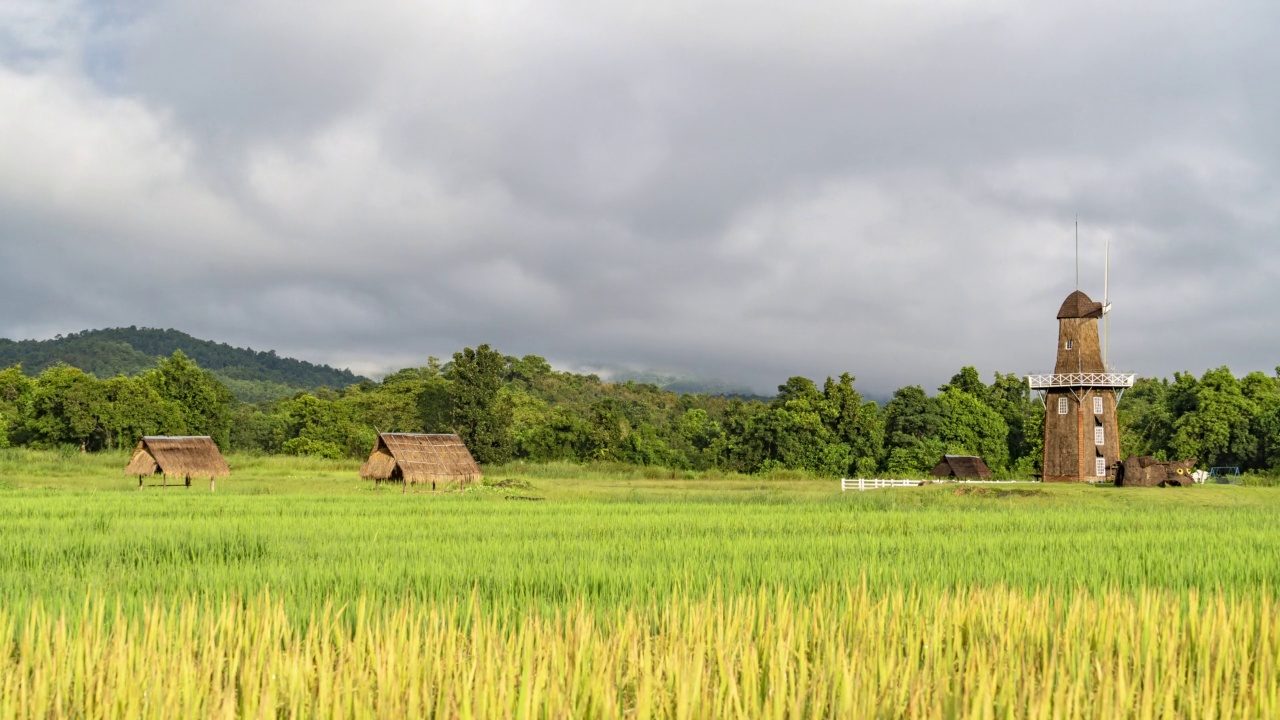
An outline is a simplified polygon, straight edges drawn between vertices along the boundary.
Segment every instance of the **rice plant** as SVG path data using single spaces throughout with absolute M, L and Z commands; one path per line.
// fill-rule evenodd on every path
M 873 594 L 863 585 L 842 585 L 799 596 L 785 591 L 687 597 L 620 607 L 602 619 L 579 602 L 545 615 L 482 608 L 477 600 L 339 608 L 326 603 L 303 626 L 291 622 L 279 601 L 264 593 L 247 602 L 156 602 L 136 616 L 97 600 L 86 601 L 77 624 L 38 606 L 21 621 L 0 609 L 0 626 L 12 643 L 0 656 L 0 714 L 6 717 L 667 717 L 1174 717 L 1207 718 L 1270 717 L 1280 710 L 1280 631 L 1275 600 L 1259 603 L 1218 594 L 1108 591 L 1098 595 L 1000 589 Z
M 1022 487 L 1012 490 L 943 487 L 840 494 L 833 483 L 751 478 L 554 477 L 516 472 L 465 493 L 403 495 L 359 482 L 349 465 L 231 457 L 240 470 L 214 494 L 177 488 L 140 491 L 99 457 L 0 453 L 0 717 L 402 717 L 1264 717 L 1278 714 L 1275 568 L 1280 567 L 1280 491 L 1270 488 L 1125 489 Z

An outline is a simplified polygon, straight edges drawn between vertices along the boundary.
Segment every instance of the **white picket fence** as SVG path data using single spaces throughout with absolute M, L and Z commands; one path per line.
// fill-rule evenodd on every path
M 918 480 L 890 479 L 841 479 L 841 491 L 857 490 L 862 491 L 870 489 L 893 487 L 914 487 L 922 485 L 924 481 Z
M 841 491 L 857 490 L 862 491 L 881 488 L 898 487 L 918 487 L 931 481 L 899 479 L 860 479 L 841 479 Z M 948 484 L 1014 484 L 1020 482 L 1015 480 L 936 480 L 932 482 L 944 482 Z

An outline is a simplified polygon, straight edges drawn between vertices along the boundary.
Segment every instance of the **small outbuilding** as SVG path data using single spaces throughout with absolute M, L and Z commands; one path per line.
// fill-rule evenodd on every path
M 1194 458 L 1178 461 L 1160 461 L 1151 456 L 1130 456 L 1119 464 L 1115 476 L 1115 487 L 1190 487 L 1196 482 L 1193 477 L 1194 467 L 1198 460 Z
M 381 481 L 403 482 L 406 493 L 409 485 L 430 483 L 433 490 L 440 484 L 456 483 L 459 487 L 483 479 L 480 468 L 459 436 L 455 434 L 380 433 L 376 444 L 369 458 L 360 470 L 360 478 Z
M 975 456 L 945 455 L 942 461 L 937 464 L 930 473 L 933 477 L 942 478 L 973 479 L 990 479 L 993 475 L 981 457 Z
M 231 470 L 210 436 L 149 436 L 141 438 L 125 471 L 125 475 L 138 476 L 140 489 L 145 477 L 162 474 L 162 485 L 168 486 L 167 479 L 171 477 L 184 479 L 184 486 L 190 487 L 192 477 L 210 479 L 212 492 L 216 478 L 229 476 Z

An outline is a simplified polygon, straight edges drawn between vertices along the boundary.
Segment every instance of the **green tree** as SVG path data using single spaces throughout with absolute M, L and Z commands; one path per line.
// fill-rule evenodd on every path
M 823 389 L 823 420 L 838 442 L 849 446 L 852 464 L 842 472 L 852 472 L 864 477 L 872 475 L 884 457 L 885 428 L 884 419 L 879 407 L 873 402 L 866 402 L 853 386 L 855 378 L 848 373 L 843 373 L 836 381 L 828 376 Z
M 952 388 L 969 394 L 983 402 L 988 401 L 988 388 L 982 381 L 979 373 L 974 366 L 964 366 L 957 374 L 953 376 L 947 385 L 939 388 L 939 392 Z
M 268 412 L 258 407 L 242 404 L 234 408 L 230 437 L 230 448 L 234 451 L 264 453 L 282 453 L 282 444 L 287 438 L 286 422 L 287 418 L 283 412 Z
M 35 381 L 30 400 L 30 411 L 24 428 L 33 444 L 45 447 L 55 447 L 68 444 L 77 445 L 83 451 L 88 450 L 94 435 L 102 430 L 102 420 L 106 407 L 105 391 L 101 382 L 77 369 L 63 364 L 57 364 L 45 370 Z
M 1170 387 L 1167 381 L 1140 377 L 1132 387 L 1126 391 L 1117 407 L 1117 414 L 1121 432 L 1121 455 L 1125 457 L 1132 455 L 1149 455 L 1166 459 L 1174 431 L 1175 418 L 1169 406 Z
M 1256 452 L 1247 465 L 1252 469 L 1259 470 L 1280 468 L 1280 379 L 1269 377 L 1260 372 L 1252 372 L 1241 381 L 1241 389 L 1244 396 L 1253 406 L 1254 415 L 1251 419 L 1250 432 L 1256 443 Z
M 948 453 L 979 455 L 992 470 L 1005 470 L 1009 465 L 1008 440 L 1008 426 L 999 413 L 971 393 L 949 385 L 939 395 L 937 399 L 943 410 L 944 420 L 939 430 L 939 438 L 945 445 Z
M 762 448 L 749 440 L 748 435 L 756 417 L 764 412 L 764 404 L 757 402 L 746 402 L 739 398 L 731 398 L 727 404 L 720 422 L 724 432 L 718 440 L 714 442 L 707 452 L 710 457 L 714 458 L 715 466 L 734 472 L 751 472 L 759 468 L 763 462 Z
M 699 408 L 694 408 L 686 411 L 680 420 L 678 430 L 681 436 L 695 448 L 700 451 L 710 448 L 721 436 L 723 432 L 718 422 L 710 418 L 706 410 Z
M 230 439 L 230 428 L 234 399 L 229 390 L 210 372 L 200 368 L 180 351 L 175 351 L 171 357 L 159 361 L 156 368 L 144 374 L 141 379 L 164 400 L 175 404 L 180 410 L 185 432 L 194 435 L 208 435 L 221 447 L 228 447 Z
M 1029 386 L 1023 378 L 1014 374 L 1002 374 L 997 372 L 993 383 L 985 389 L 985 402 L 1003 418 L 1008 428 L 1007 441 L 1007 452 L 1011 466 L 1019 468 L 1021 473 L 1029 474 L 1033 468 L 1038 469 L 1042 461 L 1043 433 L 1043 404 L 1032 400 Z M 1040 424 L 1035 425 L 1038 416 Z
M 947 450 L 943 442 L 934 436 L 922 439 L 916 439 L 911 442 L 895 446 L 891 450 L 885 464 L 886 472 L 891 476 L 906 476 L 922 474 L 930 470 L 940 462 Z
M 119 449 L 134 446 L 144 435 L 181 434 L 185 426 L 182 410 L 177 404 L 165 400 L 150 386 L 137 379 L 118 376 L 103 382 L 105 402 L 100 418 L 101 427 L 105 435 L 103 443 L 105 447 Z
M 418 392 L 416 403 L 419 423 L 424 432 L 435 433 L 451 432 L 452 400 L 450 383 L 437 374 L 426 380 Z
M 357 457 L 369 451 L 374 443 L 374 434 L 372 429 L 362 427 L 352 421 L 350 408 L 337 401 L 326 400 L 309 394 L 305 394 L 281 405 L 285 420 L 279 427 L 280 434 L 279 445 L 285 454 L 332 458 Z
M 1175 420 L 1171 449 L 1178 458 L 1196 457 L 1205 464 L 1250 467 L 1259 450 L 1259 442 L 1252 432 L 1255 417 L 1259 414 L 1256 402 L 1245 396 L 1240 383 L 1225 366 L 1214 370 L 1207 371 L 1198 383 L 1182 383 L 1192 387 L 1187 391 L 1191 399 L 1182 406 L 1190 407 Z
M 590 410 L 586 450 L 586 457 L 593 460 L 608 461 L 622 461 L 626 449 L 624 444 L 632 429 L 616 398 L 606 396 L 593 403 Z
M 848 472 L 854 463 L 853 448 L 840 440 L 824 420 L 828 419 L 835 423 L 843 418 L 838 402 L 830 402 L 811 380 L 797 375 L 780 386 L 778 394 L 764 411 L 752 417 L 743 442 L 752 449 L 750 454 L 759 462 L 751 471 L 779 468 L 799 469 L 830 476 L 838 476 Z M 846 396 L 847 406 L 860 405 L 860 397 Z
M 450 389 L 452 424 L 479 463 L 500 464 L 512 459 L 513 441 L 511 434 L 513 411 L 508 401 L 501 393 L 507 363 L 505 357 L 485 344 L 474 349 L 468 348 L 453 355 L 453 362 L 449 373 L 451 381 Z
M 907 386 L 897 390 L 886 407 L 885 414 L 886 449 L 887 453 L 886 468 L 890 473 L 922 472 L 930 469 L 939 462 L 946 448 L 938 438 L 945 420 L 942 407 L 937 399 L 928 397 L 920 386 Z
M 23 373 L 20 364 L 0 371 L 0 447 L 8 447 L 15 439 L 19 425 L 26 412 L 29 403 L 32 383 Z

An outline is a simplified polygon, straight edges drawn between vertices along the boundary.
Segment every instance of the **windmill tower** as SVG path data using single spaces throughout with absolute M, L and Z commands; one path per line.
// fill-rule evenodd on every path
M 1134 374 L 1111 373 L 1104 363 L 1098 323 L 1110 309 L 1110 305 L 1094 301 L 1077 289 L 1067 297 L 1058 311 L 1059 332 L 1056 364 L 1053 374 L 1027 376 L 1030 389 L 1043 393 L 1045 405 L 1045 426 L 1043 468 L 1043 480 L 1047 482 L 1102 482 L 1114 479 L 1120 448 L 1116 406 L 1125 389 L 1133 386 Z

